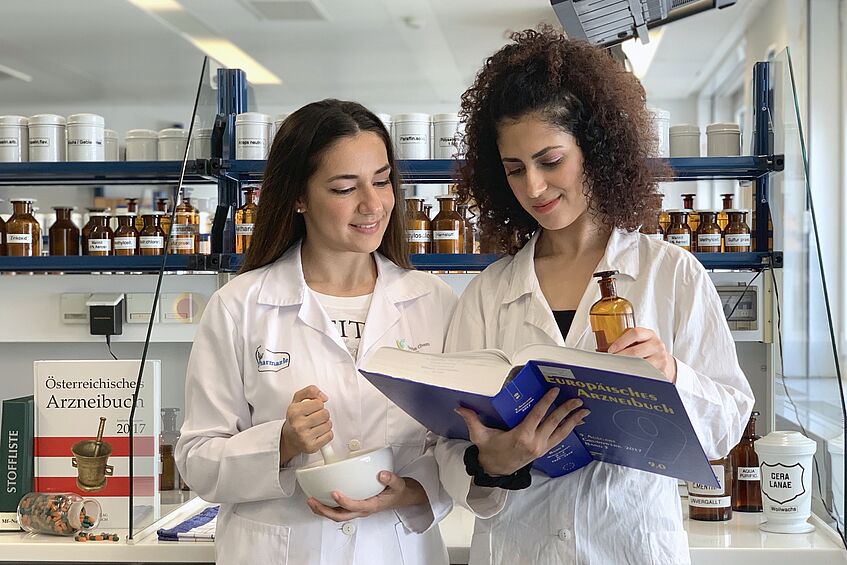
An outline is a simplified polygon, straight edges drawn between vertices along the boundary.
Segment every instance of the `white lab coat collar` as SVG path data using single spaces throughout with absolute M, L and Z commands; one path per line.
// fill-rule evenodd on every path
M 300 306 L 298 318 L 308 325 L 331 338 L 340 347 L 346 351 L 346 347 L 335 327 L 306 283 L 302 268 L 301 251 L 302 242 L 298 242 L 271 265 L 262 282 L 257 301 L 262 304 L 280 306 Z M 359 351 L 359 359 L 400 319 L 400 312 L 396 305 L 428 294 L 431 290 L 424 280 L 413 276 L 412 272 L 398 266 L 377 252 L 373 252 L 377 268 L 377 279 Z
M 582 297 L 572 324 L 567 336 L 562 336 L 551 310 L 542 293 L 534 267 L 535 248 L 540 234 L 540 229 L 513 258 L 510 272 L 503 277 L 511 283 L 504 297 L 504 304 L 509 304 L 527 295 L 532 295 L 531 299 L 527 301 L 525 315 L 526 322 L 537 327 L 548 335 L 555 344 L 561 346 L 576 347 L 589 330 L 588 315 L 591 305 L 600 297 L 597 285 L 589 285 Z M 640 268 L 639 262 L 638 233 L 615 229 L 610 235 L 603 258 L 599 262 L 596 272 L 618 270 L 620 276 L 636 279 Z

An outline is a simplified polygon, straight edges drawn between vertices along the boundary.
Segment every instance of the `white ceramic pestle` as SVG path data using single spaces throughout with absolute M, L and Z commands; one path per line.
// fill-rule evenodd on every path
M 324 464 L 328 464 L 335 463 L 344 459 L 335 454 L 333 449 L 331 445 L 327 444 L 320 449 L 322 456 L 324 460 Z

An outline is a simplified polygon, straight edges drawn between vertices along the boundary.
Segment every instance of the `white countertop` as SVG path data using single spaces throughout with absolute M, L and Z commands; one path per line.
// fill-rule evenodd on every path
M 715 564 L 726 565 L 772 565 L 776 563 L 799 563 L 819 565 L 844 565 L 847 561 L 847 553 L 835 532 L 814 515 L 811 520 L 817 528 L 814 532 L 806 534 L 773 534 L 760 531 L 758 525 L 763 519 L 762 515 L 735 512 L 730 522 L 702 522 L 685 519 L 685 527 L 688 532 L 693 565 Z M 179 507 L 157 523 L 136 535 L 133 541 L 126 540 L 126 531 L 116 531 L 121 537 L 121 542 L 76 542 L 71 538 L 27 534 L 20 532 L 0 532 L 0 561 L 119 562 L 152 563 L 163 562 L 214 563 L 214 545 L 210 542 L 159 542 L 156 535 L 157 528 L 172 526 L 199 511 L 207 504 L 201 500 L 195 499 Z M 458 507 L 439 525 L 453 563 L 467 563 L 469 543 L 473 527 L 473 517 L 466 511 Z

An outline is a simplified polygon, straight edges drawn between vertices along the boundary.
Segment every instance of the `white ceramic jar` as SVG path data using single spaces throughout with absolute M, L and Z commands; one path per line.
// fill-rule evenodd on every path
M 5 116 L 0 116 L 0 162 L 28 162 L 28 120 L 26 117 L 14 115 L 9 115 Z
M 211 139 L 213 128 L 198 128 L 192 141 L 192 154 L 194 159 L 211 159 Z
M 158 143 L 157 148 L 159 161 L 182 161 L 185 155 L 185 152 L 188 141 L 188 134 L 187 130 L 179 128 L 166 128 L 158 131 Z
M 235 159 L 240 160 L 259 160 L 266 159 L 270 147 L 268 129 L 271 119 L 267 114 L 256 112 L 246 112 L 237 115 L 235 121 Z
M 117 132 L 110 129 L 104 129 L 104 156 L 106 161 L 119 161 L 119 142 Z
M 737 156 L 741 154 L 741 137 L 740 126 L 735 123 L 714 123 L 706 127 L 707 143 L 707 156 Z
M 670 157 L 700 157 L 700 131 L 698 126 L 686 124 L 671 126 L 669 129 L 669 147 Z
M 817 448 L 817 443 L 797 431 L 774 431 L 754 443 L 754 448 L 759 459 L 763 508 L 764 515 L 767 521 L 759 525 L 763 531 L 778 533 L 806 533 L 814 530 L 814 526 L 807 521 L 811 514 L 812 480 L 813 471 L 812 460 Z
M 670 156 L 670 143 L 669 139 L 670 117 L 670 112 L 659 108 L 647 108 L 652 115 L 654 130 L 658 139 L 657 157 L 666 158 Z
M 271 145 L 276 134 L 279 130 L 282 124 L 289 115 L 290 114 L 282 113 L 284 114 L 279 114 L 275 116 L 273 123 L 273 135 L 270 141 Z
M 147 129 L 134 129 L 126 131 L 126 161 L 153 161 L 158 160 L 158 132 Z
M 397 159 L 425 160 L 430 158 L 430 119 L 428 114 L 420 113 L 397 114 L 393 119 L 395 155 Z
M 29 117 L 29 161 L 34 162 L 61 162 L 66 160 L 66 121 L 63 116 L 52 114 L 40 114 Z
M 68 116 L 67 121 L 67 161 L 103 161 L 105 157 L 105 119 L 100 115 L 85 113 Z
M 393 128 L 392 117 L 390 114 L 384 113 L 377 113 L 376 116 L 378 117 L 385 127 L 390 136 L 393 137 L 393 133 L 392 128 Z
M 432 146 L 431 157 L 434 159 L 450 159 L 463 153 L 459 145 L 461 141 L 459 137 L 460 125 L 458 114 L 454 113 L 449 113 L 445 114 L 437 114 L 432 116 Z

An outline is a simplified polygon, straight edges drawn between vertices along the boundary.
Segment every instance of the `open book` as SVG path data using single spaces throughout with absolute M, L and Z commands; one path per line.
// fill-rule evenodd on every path
M 558 405 L 570 398 L 579 398 L 592 413 L 563 442 L 535 461 L 534 467 L 552 478 L 568 474 L 596 460 L 716 487 L 718 483 L 694 430 L 674 384 L 664 380 L 660 372 L 642 359 L 553 346 L 533 345 L 520 350 L 511 360 L 500 350 L 482 350 L 448 354 L 417 353 L 393 348 L 381 348 L 372 354 L 360 370 L 367 380 L 412 417 L 430 430 L 444 437 L 468 439 L 467 426 L 454 409 L 462 405 L 476 411 L 486 426 L 507 429 L 517 426 L 540 398 L 553 386 L 561 389 L 554 405 Z

